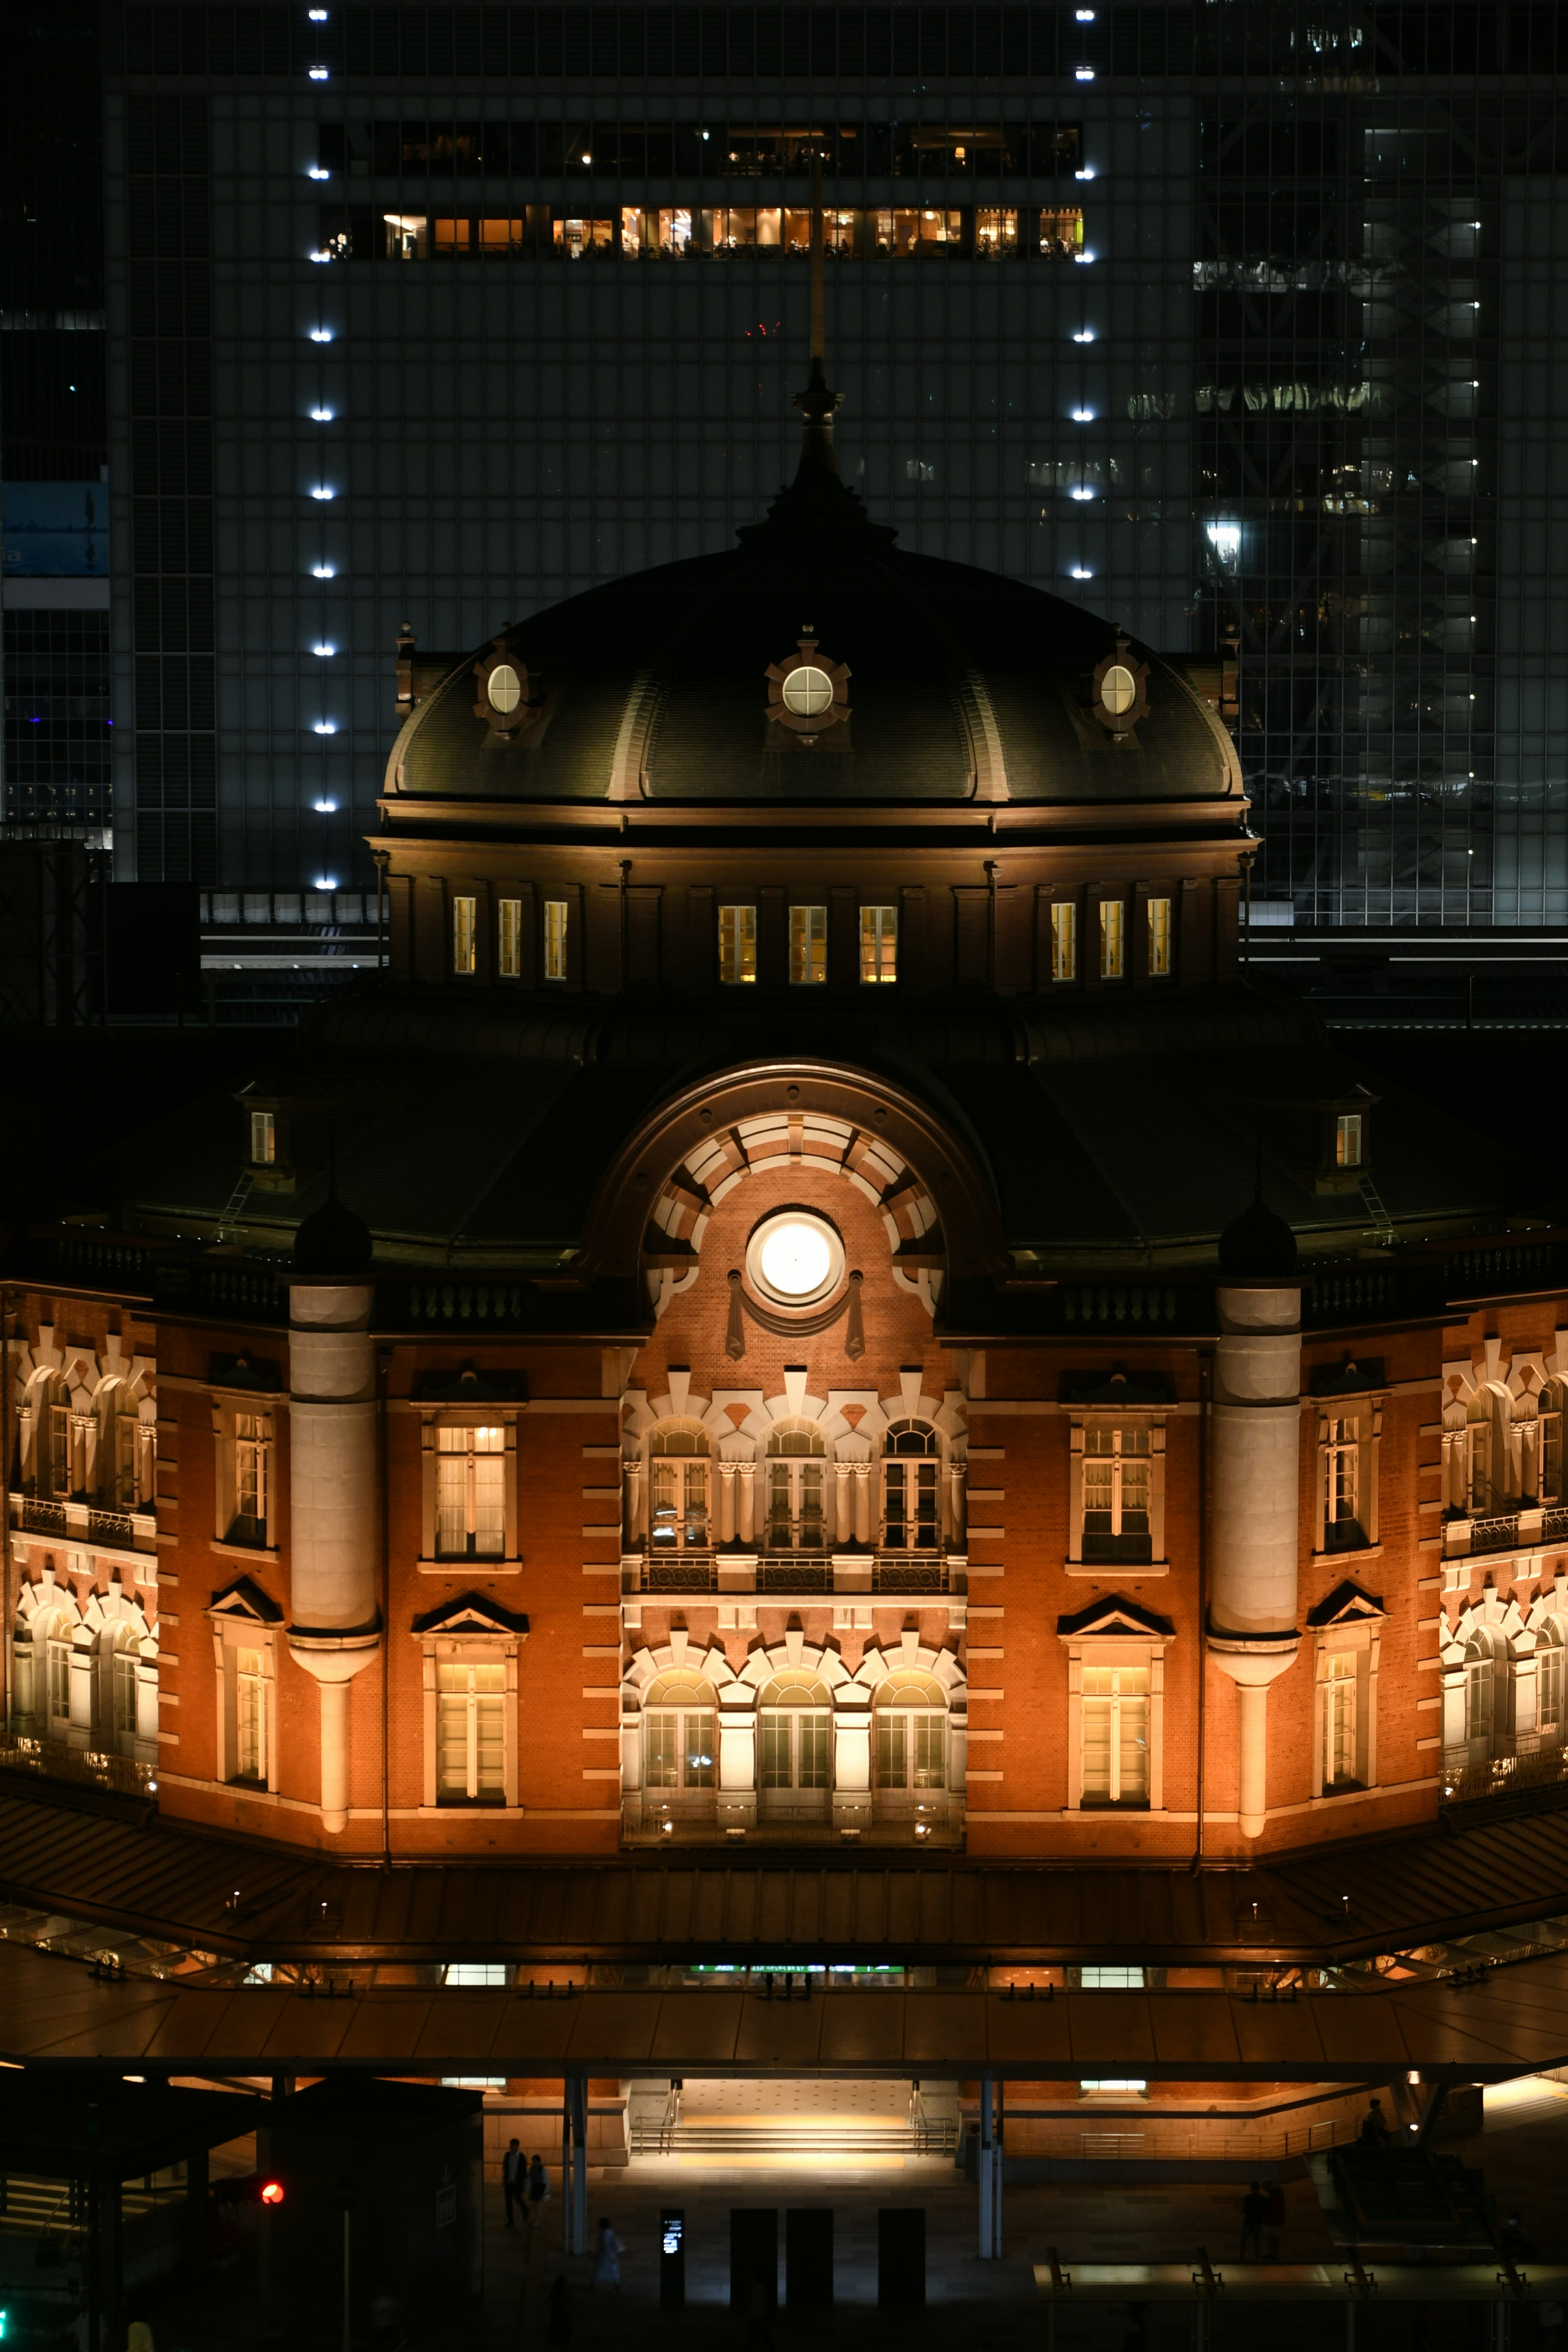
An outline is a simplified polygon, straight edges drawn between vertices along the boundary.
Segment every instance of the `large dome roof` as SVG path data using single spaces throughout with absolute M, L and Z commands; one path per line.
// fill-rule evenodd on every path
M 1143 646 L 1121 640 L 1114 625 L 1018 581 L 950 561 L 900 551 L 837 479 L 822 421 L 808 425 L 801 473 L 762 524 L 741 532 L 735 549 L 644 572 L 586 592 L 506 629 L 436 686 L 408 719 L 389 761 L 388 793 L 463 799 L 952 803 L 969 800 L 1086 803 L 1238 797 L 1242 784 L 1232 744 L 1209 707 L 1176 668 Z M 769 667 L 801 661 L 801 640 L 816 639 L 817 663 L 847 666 L 847 719 L 812 740 L 769 719 Z M 1097 668 L 1114 659 L 1148 667 L 1132 726 L 1120 742 L 1095 712 Z M 505 663 L 503 693 L 523 696 L 499 729 L 487 713 L 486 670 Z

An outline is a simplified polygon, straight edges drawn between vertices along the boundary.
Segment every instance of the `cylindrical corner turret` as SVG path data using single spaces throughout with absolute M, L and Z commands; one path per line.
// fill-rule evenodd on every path
M 1238 1813 L 1241 1834 L 1250 1840 L 1263 1833 L 1267 1810 L 1267 1705 L 1268 1686 L 1293 1664 L 1300 1643 L 1297 1624 L 1300 1486 L 1300 1283 L 1294 1236 L 1264 1205 L 1260 1195 L 1221 1237 L 1213 1416 L 1213 1534 L 1207 1635 L 1208 1654 L 1238 1688 Z
M 289 1298 L 291 1655 L 319 1684 L 321 1698 L 321 1805 L 324 1829 L 340 1834 L 349 1821 L 348 1685 L 378 1653 L 376 1426 L 369 1230 L 336 1200 L 334 1195 L 299 1228 Z

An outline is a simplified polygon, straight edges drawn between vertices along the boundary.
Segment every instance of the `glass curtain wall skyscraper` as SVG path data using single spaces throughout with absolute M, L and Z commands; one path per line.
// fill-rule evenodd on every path
M 1016 572 L 1224 677 L 1264 841 L 1253 897 L 1323 925 L 1530 924 L 1568 918 L 1568 699 L 1553 656 L 1568 537 L 1554 530 L 1555 327 L 1565 269 L 1556 97 L 1568 39 L 1555 6 L 1313 6 L 1216 0 L 1193 7 L 123 7 L 105 18 L 108 275 L 115 575 L 117 870 L 234 893 L 364 891 L 401 625 L 425 648 L 472 646 L 495 625 L 623 571 L 716 548 L 758 514 L 792 463 L 806 322 L 810 161 L 823 160 L 831 361 L 845 472 L 906 545 Z

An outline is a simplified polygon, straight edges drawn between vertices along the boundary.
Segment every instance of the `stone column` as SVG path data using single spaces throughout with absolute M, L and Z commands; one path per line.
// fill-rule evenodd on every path
M 854 1465 L 854 1533 L 856 1540 L 862 1544 L 869 1544 L 874 1540 L 872 1524 L 872 1476 L 873 1465 L 869 1461 Z
M 736 1496 L 737 1465 L 725 1459 L 717 1465 L 720 1481 L 719 1539 L 723 1544 L 735 1540 L 737 1519 Z
M 834 1464 L 836 1541 L 841 1547 L 849 1541 L 853 1530 L 852 1480 L 852 1465 L 847 1460 L 839 1459 Z
M 644 1465 L 637 1456 L 629 1456 L 623 1459 L 623 1475 L 625 1540 L 629 1548 L 637 1545 L 643 1536 L 645 1528 L 645 1505 Z
M 347 1726 L 350 1683 L 375 1658 L 381 1643 L 377 1602 L 378 1518 L 374 1350 L 369 1330 L 374 1293 L 369 1283 L 320 1280 L 290 1285 L 290 1654 L 319 1684 L 321 1702 L 321 1804 L 323 1827 L 333 1835 L 345 1830 L 349 1819 L 350 1763 Z
M 737 1534 L 739 1541 L 749 1545 L 755 1540 L 755 1464 L 743 1462 L 737 1465 L 740 1482 Z
M 1226 1271 L 1216 1292 L 1220 1335 L 1215 1349 L 1212 1441 L 1212 1546 L 1207 1636 L 1208 1654 L 1238 1692 L 1238 1808 L 1240 1833 L 1250 1840 L 1262 1834 L 1267 1817 L 1268 1688 L 1295 1663 L 1300 1639 L 1296 1622 L 1300 1469 L 1300 1283 L 1293 1275 L 1249 1278 Z M 1269 1254 L 1256 1252 L 1267 1264 L 1282 1262 L 1277 1241 Z M 1258 1202 L 1246 1222 L 1268 1217 Z M 1279 1229 L 1293 1255 L 1293 1243 L 1282 1224 Z

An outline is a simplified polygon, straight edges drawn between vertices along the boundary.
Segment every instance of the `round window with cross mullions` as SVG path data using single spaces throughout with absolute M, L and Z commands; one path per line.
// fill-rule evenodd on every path
M 752 1233 L 746 1252 L 746 1274 L 752 1285 L 763 1297 L 784 1307 L 809 1307 L 829 1297 L 842 1279 L 846 1255 L 840 1236 L 830 1222 L 807 1210 L 789 1209 L 764 1219 Z
M 488 698 L 493 709 L 507 716 L 516 710 L 522 698 L 522 685 L 518 671 L 509 663 L 500 663 L 490 670 L 487 683 Z
M 782 698 L 786 709 L 797 718 L 819 718 L 830 709 L 834 697 L 833 681 L 823 669 L 808 665 L 796 667 L 786 676 L 782 686 Z
M 1121 664 L 1113 664 L 1105 673 L 1100 683 L 1100 698 L 1106 709 L 1114 715 L 1120 716 L 1130 710 L 1137 698 L 1137 680 L 1130 668 Z

